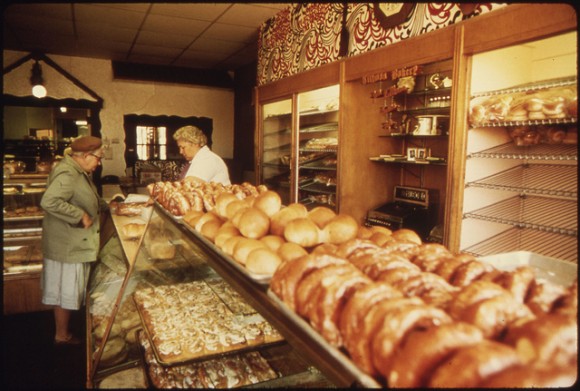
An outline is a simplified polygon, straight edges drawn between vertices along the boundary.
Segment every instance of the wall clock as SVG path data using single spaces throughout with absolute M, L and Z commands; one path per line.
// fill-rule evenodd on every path
M 382 27 L 386 29 L 392 28 L 403 23 L 414 7 L 414 3 L 374 3 L 374 10 L 375 16 L 379 22 Z

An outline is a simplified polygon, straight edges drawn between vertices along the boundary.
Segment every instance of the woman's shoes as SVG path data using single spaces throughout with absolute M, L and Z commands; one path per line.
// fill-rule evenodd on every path
M 83 342 L 79 338 L 74 336 L 71 334 L 68 339 L 60 340 L 55 338 L 54 342 L 55 346 L 60 346 L 75 345 L 79 345 Z

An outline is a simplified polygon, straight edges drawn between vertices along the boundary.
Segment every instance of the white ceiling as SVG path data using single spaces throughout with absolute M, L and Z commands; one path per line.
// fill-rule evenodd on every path
M 4 10 L 3 19 L 4 49 L 51 54 L 107 59 L 135 63 L 221 70 L 233 70 L 257 60 L 258 29 L 264 22 L 289 6 L 291 3 L 66 3 L 40 4 L 11 4 Z

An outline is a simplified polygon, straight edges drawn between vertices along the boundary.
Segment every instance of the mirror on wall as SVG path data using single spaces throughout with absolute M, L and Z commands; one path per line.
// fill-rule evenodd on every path
M 98 135 L 100 131 L 100 122 L 99 118 L 100 106 L 91 102 L 87 102 L 71 99 L 60 100 L 49 98 L 33 101 L 23 98 L 19 100 L 9 96 L 3 107 L 3 150 L 5 159 L 23 162 L 23 173 L 38 173 L 40 168 L 45 166 L 38 163 L 52 162 L 56 156 L 62 156 L 65 149 L 75 137 L 88 135 Z

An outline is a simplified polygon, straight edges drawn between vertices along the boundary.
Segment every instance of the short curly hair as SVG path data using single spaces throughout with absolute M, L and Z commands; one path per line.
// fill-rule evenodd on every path
M 202 130 L 195 126 L 185 126 L 178 129 L 173 135 L 173 139 L 176 141 L 183 140 L 200 146 L 201 148 L 207 144 L 207 137 Z

